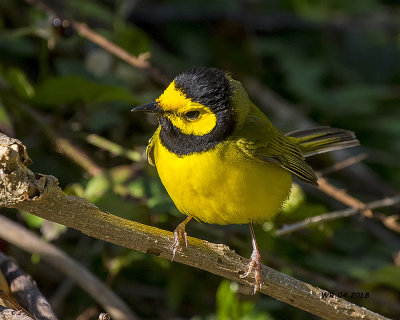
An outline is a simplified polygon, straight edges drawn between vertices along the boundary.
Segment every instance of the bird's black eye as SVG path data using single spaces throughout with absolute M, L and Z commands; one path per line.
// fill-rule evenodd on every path
M 199 117 L 200 113 L 199 111 L 195 110 L 193 111 L 189 111 L 185 113 L 185 117 L 189 120 L 195 120 Z

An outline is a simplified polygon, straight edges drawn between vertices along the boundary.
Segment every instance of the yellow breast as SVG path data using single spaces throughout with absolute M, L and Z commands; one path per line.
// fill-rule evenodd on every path
M 157 133 L 154 137 L 154 162 L 162 182 L 177 207 L 182 213 L 193 216 L 197 219 L 208 223 L 223 224 L 243 224 L 251 222 L 261 222 L 274 216 L 287 198 L 291 187 L 292 176 L 289 172 L 275 165 L 251 158 L 239 150 L 234 142 L 228 140 L 207 151 L 179 157 L 165 148 L 161 143 Z

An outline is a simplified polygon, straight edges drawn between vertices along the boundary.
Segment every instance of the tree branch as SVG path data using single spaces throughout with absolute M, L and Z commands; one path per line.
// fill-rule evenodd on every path
M 327 168 L 318 171 L 317 174 L 318 177 L 326 176 L 330 174 L 343 169 L 349 167 L 366 159 L 369 156 L 365 153 L 362 153 L 357 155 L 346 158 L 343 160 L 335 163 L 331 166 Z
M 145 154 L 144 150 L 141 152 L 128 149 L 124 148 L 118 144 L 103 137 L 96 134 L 89 134 L 85 136 L 85 140 L 89 143 L 99 148 L 107 151 L 114 155 L 118 155 L 119 156 L 124 157 L 134 162 L 140 161 L 146 159 L 143 155 Z
M 149 67 L 149 62 L 147 61 L 150 57 L 150 53 L 148 52 L 141 54 L 137 57 L 130 54 L 126 51 L 121 48 L 97 33 L 88 27 L 87 24 L 75 21 L 71 21 L 73 26 L 80 36 L 85 38 L 96 44 L 112 54 L 117 57 L 131 65 L 140 69 L 145 69 Z
M 62 251 L 53 245 L 42 240 L 37 235 L 5 217 L 0 216 L 0 237 L 18 247 L 28 252 L 32 253 L 39 254 L 43 260 L 75 281 L 83 290 L 87 292 L 112 316 L 114 320 L 134 320 L 138 318 L 130 309 L 124 301 L 123 301 L 101 281 L 97 278 L 85 268 Z
M 137 68 L 141 69 L 145 69 L 149 67 L 148 59 L 150 58 L 150 53 L 148 52 L 142 54 L 137 57 L 128 53 L 120 47 L 116 45 L 88 27 L 87 24 L 72 20 L 71 21 L 72 25 L 81 37 L 85 38 L 96 44 L 120 59 Z M 49 4 L 44 1 L 36 0 L 25 0 L 26 2 L 39 8 L 46 12 L 47 14 L 55 16 L 61 16 L 54 7 L 50 7 Z
M 108 52 L 132 66 L 145 71 L 153 81 L 164 86 L 171 82 L 160 72 L 161 71 L 149 63 L 150 53 L 148 52 L 143 53 L 136 57 L 117 45 L 102 36 L 87 26 L 87 24 L 71 19 L 72 20 L 67 20 L 74 28 L 80 36 L 94 43 Z M 62 17 L 62 14 L 56 8 L 41 0 L 24 0 L 28 3 L 37 7 L 46 12 L 46 13 L 55 17 Z
M 353 208 L 354 208 L 363 213 L 363 215 L 370 218 L 372 217 L 372 213 L 371 209 L 367 208 L 366 207 L 365 203 L 348 194 L 346 190 L 340 189 L 329 183 L 326 178 L 318 178 L 318 186 L 321 191 L 344 204 Z
M 381 199 L 367 204 L 362 209 L 354 207 L 328 213 L 323 214 L 305 219 L 299 222 L 288 225 L 284 225 L 282 228 L 278 229 L 275 233 L 276 236 L 280 236 L 291 233 L 318 223 L 322 223 L 340 218 L 342 218 L 356 215 L 362 211 L 367 209 L 371 210 L 379 208 L 388 207 L 400 203 L 400 195 L 394 197 Z
M 42 295 L 35 282 L 31 277 L 22 270 L 19 267 L 12 259 L 8 258 L 1 253 L 0 254 L 0 269 L 9 284 L 10 290 L 15 296 L 19 304 L 33 316 L 36 320 L 58 320 L 46 298 Z M 2 228 L 6 228 L 6 226 L 2 224 Z
M 36 320 L 27 315 L 24 311 L 19 310 L 17 311 L 13 309 L 9 309 L 4 307 L 0 305 L 0 320 Z
M 96 206 L 84 199 L 65 195 L 57 185 L 56 177 L 36 174 L 32 173 L 26 166 L 30 162 L 26 152 L 26 147 L 19 141 L 0 134 L 0 191 L 0 206 L 24 210 L 43 218 L 71 227 L 96 238 L 139 251 L 170 259 L 173 240 L 172 233 L 164 230 L 123 219 L 114 215 L 100 211 Z M 261 292 L 282 301 L 327 319 L 387 319 L 380 315 L 333 296 L 323 297 L 324 291 L 263 265 L 262 288 Z M 245 279 L 239 277 L 246 269 L 248 260 L 238 255 L 227 246 L 220 244 L 215 244 L 195 238 L 189 237 L 187 248 L 179 252 L 175 257 L 175 261 L 201 269 L 250 286 L 254 286 L 253 276 Z

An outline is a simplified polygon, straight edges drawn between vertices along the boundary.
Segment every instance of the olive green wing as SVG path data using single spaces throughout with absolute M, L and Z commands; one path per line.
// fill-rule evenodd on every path
M 262 117 L 258 114 L 248 116 L 242 130 L 241 129 L 236 141 L 237 146 L 246 154 L 251 157 L 268 163 L 275 164 L 289 171 L 295 175 L 301 180 L 310 184 L 317 185 L 317 178 L 313 170 L 305 161 L 305 159 L 300 150 L 291 140 L 276 129 L 273 126 L 265 116 Z
M 159 137 L 160 127 L 155 131 L 155 132 L 151 138 L 149 139 L 148 144 L 146 148 L 146 153 L 147 159 L 150 165 L 155 166 L 154 150 L 155 142 L 158 138 Z

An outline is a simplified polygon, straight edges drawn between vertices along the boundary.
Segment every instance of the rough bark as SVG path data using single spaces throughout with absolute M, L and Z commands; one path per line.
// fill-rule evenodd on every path
M 19 310 L 20 311 L 17 311 L 13 309 L 9 309 L 4 307 L 0 305 L 0 320 L 35 320 L 29 316 L 24 312 Z
M 33 316 L 36 320 L 58 320 L 46 298 L 41 293 L 32 277 L 19 268 L 19 266 L 12 260 L 1 255 L 0 256 L 0 269 L 7 281 L 11 290 L 19 304 Z

